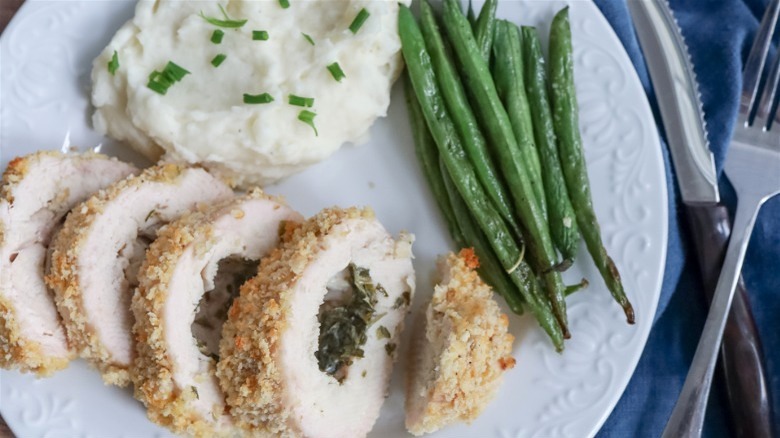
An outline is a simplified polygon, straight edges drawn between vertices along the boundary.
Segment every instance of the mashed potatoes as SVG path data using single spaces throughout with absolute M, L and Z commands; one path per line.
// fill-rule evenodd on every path
M 289 0 L 289 7 L 284 9 L 278 0 L 226 0 L 218 1 L 140 0 L 134 18 L 119 30 L 109 45 L 95 61 L 92 74 L 95 129 L 126 142 L 152 160 L 162 159 L 201 163 L 231 179 L 238 186 L 271 183 L 326 158 L 346 142 L 361 142 L 377 117 L 385 115 L 390 99 L 390 88 L 401 67 L 396 0 Z M 191 72 L 161 95 L 147 86 L 151 72 L 164 70 L 169 60 Z M 225 21 L 221 4 L 230 20 L 247 20 L 240 28 L 217 27 L 200 15 Z M 244 94 L 257 95 L 267 93 L 275 100 L 261 105 L 244 103 Z M 363 7 L 370 15 L 356 33 L 350 32 L 350 25 Z M 315 99 L 311 109 L 289 104 L 289 95 Z M 339 83 L 326 67 L 337 62 L 346 76 Z M 302 110 L 314 111 L 314 128 L 298 119 Z M 268 40 L 253 40 L 253 31 L 267 31 Z M 115 52 L 119 66 L 112 75 L 108 66 Z M 214 30 L 225 32 L 220 44 L 211 41 Z M 218 55 L 225 55 L 224 61 L 216 68 L 211 61 Z

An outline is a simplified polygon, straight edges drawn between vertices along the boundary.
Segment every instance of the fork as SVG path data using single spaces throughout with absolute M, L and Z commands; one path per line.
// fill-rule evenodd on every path
M 737 122 L 724 167 L 726 175 L 736 190 L 738 201 L 731 238 L 710 309 L 688 374 L 677 402 L 663 433 L 663 438 L 696 437 L 701 436 L 708 398 L 718 353 L 736 285 L 759 209 L 770 198 L 780 193 L 780 112 L 772 105 L 778 97 L 780 85 L 780 52 L 776 56 L 766 77 L 762 81 L 772 39 L 780 14 L 780 0 L 772 0 L 765 13 L 743 72 L 743 85 Z

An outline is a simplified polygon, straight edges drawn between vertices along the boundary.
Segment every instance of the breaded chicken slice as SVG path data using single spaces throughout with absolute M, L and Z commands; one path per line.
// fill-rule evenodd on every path
M 417 333 L 419 341 L 413 347 L 407 378 L 406 411 L 406 428 L 414 435 L 430 433 L 457 422 L 469 423 L 476 419 L 495 395 L 505 371 L 516 364 L 512 354 L 513 336 L 508 333 L 508 318 L 501 311 L 493 296 L 491 288 L 483 282 L 475 270 L 479 263 L 472 249 L 464 249 L 457 255 L 450 253 L 438 261 L 438 272 L 441 279 L 424 313 L 424 333 Z
M 136 397 L 146 404 L 149 418 L 179 434 L 202 437 L 229 436 L 235 431 L 215 374 L 222 328 L 229 307 L 246 279 L 256 275 L 259 261 L 278 245 L 283 227 L 301 222 L 303 218 L 279 199 L 265 195 L 260 189 L 254 189 L 247 194 L 218 204 L 204 211 L 191 213 L 165 227 L 149 249 L 139 275 L 139 284 L 132 302 L 135 319 L 134 334 L 139 344 L 133 375 Z
M 245 283 L 231 309 L 223 330 L 217 374 L 235 422 L 249 433 L 286 437 L 296 436 L 345 438 L 365 436 L 373 426 L 386 396 L 399 338 L 414 290 L 414 272 L 411 260 L 412 236 L 402 233 L 396 241 L 369 211 L 352 208 L 324 210 L 287 235 L 282 246 L 263 259 L 257 276 Z
M 133 166 L 99 154 L 65 154 L 47 151 L 39 152 L 12 160 L 3 175 L 0 197 L 0 367 L 35 373 L 45 376 L 66 367 L 75 354 L 69 345 L 52 297 L 44 282 L 45 258 L 50 241 L 59 228 L 63 218 L 72 208 L 99 190 L 136 172 Z
M 132 294 L 137 284 L 137 275 L 147 247 L 155 238 L 158 229 L 191 210 L 231 198 L 233 194 L 229 187 L 203 169 L 172 164 L 163 164 L 146 169 L 139 175 L 119 182 L 74 208 L 52 245 L 51 270 L 46 279 L 55 294 L 55 300 L 72 345 L 92 365 L 100 371 L 106 383 L 124 386 L 130 382 L 129 369 L 136 354 L 132 332 L 133 318 L 130 307 Z

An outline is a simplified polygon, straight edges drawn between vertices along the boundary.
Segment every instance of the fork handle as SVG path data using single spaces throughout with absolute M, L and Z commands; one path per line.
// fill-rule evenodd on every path
M 707 403 L 718 353 L 720 347 L 736 284 L 740 274 L 750 236 L 754 227 L 758 209 L 765 199 L 752 196 L 744 196 L 739 199 L 733 230 L 728 248 L 709 312 L 690 369 L 675 407 L 663 433 L 663 438 L 697 437 L 701 436 Z
M 763 359 L 763 349 L 753 316 L 744 282 L 740 276 L 738 280 L 729 316 L 725 328 L 720 353 L 721 366 L 726 386 L 732 417 L 736 431 L 736 436 L 742 438 L 769 438 L 773 436 L 771 405 Z M 688 217 L 696 247 L 707 300 L 711 303 L 731 231 L 731 225 L 727 209 L 719 204 L 705 206 L 687 206 Z

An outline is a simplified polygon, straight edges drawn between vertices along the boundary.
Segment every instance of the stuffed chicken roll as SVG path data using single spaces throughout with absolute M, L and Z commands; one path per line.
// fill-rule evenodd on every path
M 228 314 L 222 335 L 218 376 L 234 421 L 251 433 L 275 436 L 344 437 L 365 436 L 376 420 L 385 397 L 405 316 L 414 291 L 414 274 L 411 249 L 412 235 L 403 234 L 394 240 L 370 210 L 348 209 L 327 209 L 285 235 L 281 246 L 262 260 L 257 276 L 245 283 Z
M 138 356 L 133 376 L 136 396 L 146 404 L 151 419 L 177 433 L 195 436 L 222 436 L 230 433 L 232 424 L 215 374 L 222 326 L 226 318 L 228 309 L 244 281 L 256 275 L 259 260 L 275 248 L 285 227 L 303 221 L 302 217 L 279 200 L 265 195 L 258 188 L 244 196 L 219 204 L 205 211 L 191 213 L 166 227 L 149 249 L 139 275 L 139 284 L 132 303 L 135 319 L 134 331 L 138 342 Z
M 55 152 L 39 152 L 11 160 L 3 176 L 0 198 L 0 367 L 47 375 L 67 366 L 74 354 L 69 345 L 52 297 L 44 282 L 45 259 L 48 246 L 65 215 L 77 204 L 83 201 L 95 192 L 135 172 L 134 166 L 97 154 L 63 154 Z
M 193 209 L 231 198 L 232 190 L 203 169 L 186 167 L 174 164 L 164 164 L 147 169 L 138 176 L 121 181 L 74 208 L 54 242 L 51 253 L 51 270 L 46 280 L 54 291 L 59 312 L 66 327 L 69 339 L 78 352 L 102 373 L 104 382 L 123 386 L 130 382 L 129 369 L 135 356 L 134 340 L 131 333 L 133 319 L 130 308 L 132 292 L 138 283 L 137 274 L 147 247 L 155 238 L 159 228 Z

